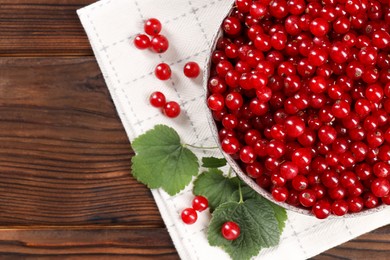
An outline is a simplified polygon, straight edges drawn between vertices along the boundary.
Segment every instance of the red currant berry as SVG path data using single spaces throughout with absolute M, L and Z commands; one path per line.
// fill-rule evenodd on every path
M 296 138 L 302 135 L 305 131 L 305 124 L 303 120 L 297 116 L 291 116 L 286 119 L 284 126 L 286 130 L 286 134 L 291 137 Z
M 311 149 L 307 148 L 298 148 L 300 149 L 296 149 L 292 154 L 291 158 L 292 162 L 296 164 L 298 167 L 299 168 L 306 167 L 304 166 L 310 165 L 312 158 L 312 153 Z
M 246 171 L 249 177 L 256 179 L 260 177 L 264 172 L 265 171 L 264 166 L 260 163 L 256 161 L 252 163 L 247 165 L 246 167 Z
M 234 36 L 238 35 L 241 31 L 242 30 L 242 26 L 238 18 L 234 17 L 229 17 L 224 20 L 222 27 L 224 31 L 227 35 Z
M 269 11 L 272 16 L 278 19 L 280 19 L 288 15 L 288 8 L 286 0 L 275 0 L 271 2 L 269 6 Z
M 249 0 L 235 0 L 235 4 L 236 4 L 238 10 L 242 13 L 248 13 L 250 11 L 251 3 L 253 1 Z
M 164 94 L 158 91 L 151 93 L 149 100 L 151 105 L 158 108 L 163 108 L 166 103 L 166 99 Z
M 161 31 L 162 27 L 161 23 L 158 19 L 154 18 L 151 18 L 146 21 L 145 20 L 144 29 L 145 33 L 146 33 L 151 36 L 153 36 L 158 35 Z
M 317 18 L 313 20 L 310 25 L 310 32 L 314 35 L 318 37 L 321 37 L 326 35 L 329 31 L 329 23 L 323 18 Z
M 165 36 L 161 35 L 157 35 L 153 37 L 151 41 L 151 47 L 154 52 L 159 53 L 163 53 L 167 51 L 169 47 L 169 42 L 167 38 Z
M 384 197 L 390 194 L 390 184 L 388 180 L 384 178 L 378 178 L 374 180 L 373 180 L 371 184 L 371 192 L 377 197 Z
M 329 189 L 335 188 L 338 186 L 339 182 L 339 176 L 335 171 L 331 170 L 326 170 L 320 177 L 322 184 Z
M 297 175 L 296 177 L 292 179 L 292 185 L 294 189 L 298 191 L 302 191 L 306 189 L 307 189 L 308 185 L 309 185 L 308 180 L 307 178 L 301 175 Z
M 171 69 L 169 65 L 165 63 L 161 63 L 157 65 L 155 69 L 155 75 L 158 79 L 162 80 L 166 80 L 170 79 L 171 75 Z
M 250 164 L 254 162 L 256 158 L 256 155 L 254 149 L 250 146 L 245 146 L 241 148 L 240 153 L 240 160 L 245 163 L 248 164 Z
M 294 178 L 298 175 L 299 170 L 297 166 L 294 163 L 290 162 L 284 162 L 280 167 L 280 175 L 284 178 L 288 180 L 290 180 Z
M 233 240 L 237 239 L 240 235 L 240 228 L 238 224 L 234 222 L 230 221 L 223 223 L 221 230 L 223 237 L 228 240 Z
M 179 116 L 181 111 L 181 109 L 178 103 L 174 101 L 170 101 L 165 104 L 163 108 L 163 111 L 166 116 L 170 118 L 175 118 Z
M 336 200 L 338 201 L 334 201 L 331 206 L 331 210 L 334 215 L 341 216 L 345 215 L 348 211 L 348 203 L 344 200 Z
M 198 216 L 196 211 L 192 208 L 187 208 L 183 210 L 181 214 L 182 221 L 186 224 L 194 224 L 197 220 Z
M 329 202 L 325 200 L 319 200 L 313 205 L 312 210 L 313 214 L 319 219 L 324 219 L 328 217 L 330 215 L 331 211 L 331 206 Z
M 388 163 L 384 162 L 379 162 L 375 164 L 373 168 L 373 171 L 376 176 L 380 178 L 386 178 L 390 176 L 390 165 Z
M 326 125 L 321 127 L 318 132 L 318 136 L 321 141 L 322 142 L 327 145 L 332 143 L 336 140 L 337 134 L 337 132 L 333 127 L 329 126 Z
M 373 194 L 371 192 L 367 192 L 363 194 L 364 206 L 369 209 L 374 208 L 378 206 L 379 202 L 378 198 Z
M 189 62 L 187 63 L 186 63 L 183 70 L 186 77 L 190 78 L 194 78 L 198 77 L 200 73 L 200 69 L 199 65 L 195 62 Z
M 362 211 L 362 210 L 364 206 L 364 202 L 362 198 L 360 197 L 352 197 L 347 200 L 348 204 L 348 208 L 350 212 L 355 213 Z
M 201 212 L 208 208 L 208 201 L 206 197 L 199 195 L 197 197 L 196 195 L 192 202 L 192 208 L 197 211 Z
M 147 35 L 143 34 L 140 34 L 135 37 L 134 42 L 135 47 L 141 50 L 143 50 L 149 48 L 151 45 L 151 41 L 149 37 Z
M 272 187 L 272 192 L 271 192 L 274 199 L 279 202 L 285 202 L 287 200 L 289 193 L 288 189 L 285 187 L 274 187 L 273 189 Z
M 234 154 L 238 152 L 240 148 L 240 144 L 237 138 L 236 138 L 232 136 L 227 136 L 222 140 L 221 145 L 222 149 L 225 153 L 230 154 Z
M 307 207 L 307 208 L 311 207 L 315 204 L 316 200 L 316 195 L 315 191 L 314 191 L 310 189 L 305 189 L 300 193 L 299 198 L 300 203 L 303 207 Z
M 226 107 L 230 109 L 231 110 L 236 110 L 240 108 L 243 104 L 244 102 L 243 98 L 241 94 L 236 92 L 232 92 L 228 94 L 225 99 L 225 103 Z
M 222 95 L 218 93 L 214 94 L 213 94 L 208 97 L 207 102 L 209 108 L 214 111 L 222 111 L 224 107 L 225 98 Z

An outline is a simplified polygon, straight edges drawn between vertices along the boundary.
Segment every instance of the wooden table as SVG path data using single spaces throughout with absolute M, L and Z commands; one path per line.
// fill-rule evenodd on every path
M 134 180 L 130 173 L 131 148 L 83 30 L 74 11 L 96 0 L 0 0 L 0 243 L 0 256 L 9 259 L 26 258 L 83 257 L 92 259 L 123 258 L 143 258 L 178 259 L 177 254 L 154 202 L 148 189 Z M 386 226 L 324 253 L 315 259 L 381 259 L 390 258 L 390 226 Z

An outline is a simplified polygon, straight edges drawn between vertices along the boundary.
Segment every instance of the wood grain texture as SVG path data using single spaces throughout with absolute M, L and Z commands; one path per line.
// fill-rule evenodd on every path
M 165 229 L 125 228 L 117 229 L 97 228 L 95 229 L 70 229 L 66 230 L 52 229 L 30 229 L 8 230 L 0 230 L 0 259 L 81 259 L 114 259 L 153 259 L 174 260 L 179 259 L 175 250 L 172 246 L 169 236 Z
M 50 0 L 46 1 L 42 0 L 0 0 L 0 56 L 30 56 L 38 55 L 42 56 L 63 55 L 92 55 L 88 40 L 76 14 L 76 10 L 91 3 L 95 2 L 95 0 L 58 0 Z
M 77 58 L 73 59 L 59 58 L 0 58 L 0 213 L 0 225 L 70 225 L 116 223 L 134 225 L 149 225 L 153 227 L 162 227 L 163 223 L 147 188 L 135 181 L 130 174 L 131 147 L 116 113 L 97 65 L 93 58 Z

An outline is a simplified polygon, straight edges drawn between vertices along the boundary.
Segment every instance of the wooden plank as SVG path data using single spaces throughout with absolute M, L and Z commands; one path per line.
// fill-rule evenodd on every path
M 134 180 L 130 173 L 130 161 L 133 153 L 94 57 L 79 58 L 0 58 L 0 221 L 0 225 L 86 225 L 95 224 L 142 225 L 148 227 L 164 227 L 163 223 L 149 190 L 143 185 Z
M 161 228 L 150 229 L 132 228 L 111 229 L 103 228 L 98 228 L 94 229 L 70 229 L 66 230 L 54 229 L 26 229 L 0 230 L 0 259 L 81 259 L 109 259 L 113 258 L 118 259 L 152 259 L 175 260 L 179 258 L 168 234 L 165 229 Z
M 320 260 L 343 259 L 366 260 L 368 259 L 385 260 L 389 260 L 390 248 L 390 224 L 377 230 L 371 232 L 327 251 L 318 256 L 313 258 L 313 260 Z
M 0 56 L 40 56 L 63 55 L 93 55 L 92 51 L 85 33 L 76 14 L 76 10 L 97 1 L 94 0 L 84 0 L 80 1 L 74 0 L 69 1 L 65 0 L 58 1 L 52 0 L 48 1 L 38 0 L 20 0 L 14 1 L 0 0 Z

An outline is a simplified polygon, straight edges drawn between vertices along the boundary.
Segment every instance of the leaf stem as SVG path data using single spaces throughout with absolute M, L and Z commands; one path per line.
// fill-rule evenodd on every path
M 239 191 L 240 199 L 239 204 L 243 203 L 244 201 L 243 202 L 243 197 L 241 188 L 241 184 L 239 181 L 238 185 L 239 183 Z
M 208 150 L 217 149 L 220 147 L 207 147 L 197 146 L 189 144 L 183 144 L 184 147 L 188 146 L 189 147 L 197 149 L 201 149 Z
M 232 170 L 231 166 L 230 168 L 229 166 L 228 175 L 228 176 L 226 177 L 231 178 Z

